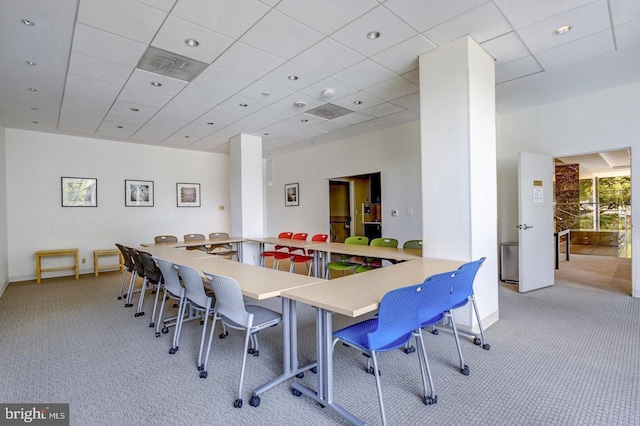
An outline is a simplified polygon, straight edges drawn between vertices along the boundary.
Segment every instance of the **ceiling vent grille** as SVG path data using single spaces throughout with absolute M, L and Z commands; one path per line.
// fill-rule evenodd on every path
M 208 64 L 154 47 L 149 46 L 138 63 L 137 68 L 162 75 L 190 82 L 206 68 Z
M 330 103 L 328 103 L 304 112 L 308 114 L 318 117 L 329 120 L 346 115 L 353 112 L 353 111 L 347 109 Z

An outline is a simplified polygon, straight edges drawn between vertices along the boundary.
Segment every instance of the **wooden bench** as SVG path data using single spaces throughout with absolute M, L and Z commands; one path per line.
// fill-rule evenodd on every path
M 117 269 L 121 272 L 125 271 L 124 270 L 124 259 L 120 250 L 116 249 L 107 249 L 103 250 L 93 250 L 94 262 L 94 275 L 99 277 L 99 271 L 103 270 L 107 270 Z M 99 265 L 99 260 L 101 256 L 118 256 L 119 262 L 118 264 Z
M 42 272 L 46 272 L 68 270 L 75 270 L 75 279 L 79 279 L 79 266 L 78 251 L 77 247 L 72 249 L 41 250 L 36 252 L 36 279 L 38 284 L 41 283 L 41 276 Z M 41 263 L 42 257 L 50 257 L 53 256 L 74 256 L 75 261 L 73 266 L 69 266 L 50 268 L 42 268 Z

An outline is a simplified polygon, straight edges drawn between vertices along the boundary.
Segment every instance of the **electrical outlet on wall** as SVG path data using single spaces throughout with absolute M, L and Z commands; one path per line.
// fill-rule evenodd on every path
M 396 209 L 392 210 L 391 214 L 392 216 L 396 216 L 397 218 L 398 214 L 398 210 L 394 210 Z

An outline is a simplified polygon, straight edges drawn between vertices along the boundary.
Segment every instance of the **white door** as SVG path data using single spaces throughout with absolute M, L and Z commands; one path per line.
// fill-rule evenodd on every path
M 554 258 L 553 189 L 553 179 L 554 171 L 553 158 L 549 156 L 520 152 L 518 158 L 518 200 L 519 212 L 518 216 L 519 240 L 519 292 L 525 292 L 553 285 L 554 281 Z

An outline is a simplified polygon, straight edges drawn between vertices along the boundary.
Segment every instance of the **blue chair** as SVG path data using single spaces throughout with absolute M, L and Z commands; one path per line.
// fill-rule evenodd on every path
M 378 316 L 334 332 L 333 349 L 338 341 L 342 341 L 348 346 L 352 346 L 369 354 L 374 365 L 367 370 L 375 376 L 381 416 L 384 425 L 386 420 L 381 389 L 377 357 L 378 352 L 387 351 L 402 347 L 414 336 L 420 347 L 419 361 L 424 390 L 422 400 L 426 406 L 437 402 L 420 328 L 420 318 L 419 311 L 426 306 L 434 305 L 436 311 L 442 312 L 448 306 L 449 296 L 449 288 L 437 288 L 429 284 L 427 279 L 425 283 L 393 290 L 385 294 L 380 303 Z M 427 391 L 427 377 L 429 382 L 429 391 Z
M 481 345 L 483 349 L 490 350 L 490 345 L 486 343 L 482 323 L 474 296 L 473 285 L 476 275 L 480 267 L 487 258 L 483 257 L 476 261 L 469 262 L 463 265 L 458 269 L 457 274 L 460 280 L 458 285 L 456 286 L 451 294 L 451 303 L 452 305 L 450 309 L 454 309 L 462 307 L 471 302 L 479 326 L 481 337 L 474 337 L 473 342 L 477 345 Z

